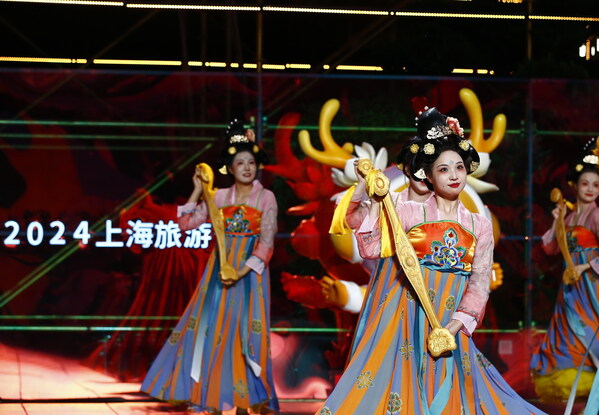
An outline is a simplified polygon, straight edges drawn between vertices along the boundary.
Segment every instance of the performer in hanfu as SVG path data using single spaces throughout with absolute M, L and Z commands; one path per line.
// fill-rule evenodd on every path
M 277 221 L 277 204 L 273 193 L 265 188 L 256 179 L 257 170 L 267 161 L 266 153 L 254 142 L 254 131 L 244 129 L 242 123 L 234 120 L 227 131 L 227 140 L 217 166 L 222 173 L 231 175 L 235 183 L 230 187 L 211 192 L 206 184 L 212 181 L 212 170 L 206 165 L 199 165 L 193 177 L 194 188 L 187 204 L 179 208 L 179 224 L 183 230 L 195 228 L 210 218 L 217 237 L 217 246 L 208 262 L 201 280 L 181 318 L 150 369 L 142 385 L 142 391 L 159 399 L 176 402 L 187 402 L 192 411 L 210 414 L 235 414 L 237 409 L 253 413 L 273 413 L 279 410 L 273 383 L 270 350 L 270 286 L 268 264 L 273 253 Z
M 564 275 L 558 294 L 554 312 L 545 338 L 533 355 L 531 365 L 536 392 L 545 401 L 559 401 L 568 398 L 575 379 L 578 375 L 576 396 L 588 396 L 599 361 L 599 340 L 596 335 L 599 325 L 599 211 L 595 201 L 599 195 L 599 150 L 594 138 L 585 147 L 581 159 L 573 163 L 568 179 L 575 192 L 576 202 L 571 213 L 566 216 L 566 206 L 559 191 L 555 198 L 558 205 L 553 211 L 554 221 L 552 226 L 542 237 L 544 250 L 549 254 L 556 254 L 561 251 L 566 261 Z M 599 408 L 598 398 L 595 409 Z
M 423 203 L 393 201 L 384 185 L 384 180 L 366 163 L 358 163 L 358 172 L 366 177 L 356 184 L 346 215 L 350 217 L 367 191 L 372 203 L 368 214 L 360 224 L 354 224 L 361 253 L 366 259 L 392 255 L 394 249 L 401 266 L 399 274 L 382 273 L 377 269 L 371 278 L 355 336 L 352 356 L 338 384 L 317 415 L 385 414 L 537 414 L 541 412 L 518 396 L 472 342 L 471 335 L 482 321 L 488 296 L 492 265 L 493 239 L 491 222 L 480 215 L 471 213 L 459 202 L 459 196 L 465 185 L 467 175 L 478 168 L 479 155 L 464 137 L 458 122 L 433 108 L 425 111 L 419 118 L 417 148 L 410 170 L 413 177 L 426 183 L 434 193 Z
M 367 285 L 359 285 L 352 281 L 342 280 L 336 280 L 326 275 L 321 281 L 322 292 L 327 301 L 346 311 L 359 314 L 362 306 Z M 396 202 L 412 201 L 421 203 L 427 200 L 431 192 L 423 180 L 414 180 L 410 173 L 411 162 L 417 152 L 418 145 L 412 146 L 418 138 L 414 137 L 405 143 L 397 158 L 397 168 L 402 170 L 407 180 L 407 186 L 399 192 L 393 192 L 392 196 Z M 369 200 L 365 194 L 362 203 L 352 209 L 352 213 L 347 218 L 348 225 L 356 227 L 361 224 L 368 212 Z M 364 267 L 370 272 L 378 265 L 380 272 L 397 274 L 396 262 L 390 257 L 380 259 L 386 263 L 379 265 L 377 260 L 363 260 Z

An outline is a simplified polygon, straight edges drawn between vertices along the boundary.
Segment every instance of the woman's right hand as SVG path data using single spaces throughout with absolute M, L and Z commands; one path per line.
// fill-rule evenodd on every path
M 353 163 L 354 165 L 354 171 L 356 176 L 358 180 L 358 185 L 366 186 L 365 185 L 365 180 L 364 176 L 360 173 L 358 169 L 359 159 L 355 159 Z
M 201 170 L 199 166 L 196 166 L 196 168 L 192 177 L 192 179 L 194 186 L 194 191 L 196 191 L 200 193 L 197 195 L 201 195 L 202 191 L 202 189 Z
M 354 195 L 358 195 L 360 196 L 366 193 L 366 182 L 364 176 L 360 173 L 358 169 L 359 159 L 355 159 L 354 162 L 354 171 L 358 181 L 354 192 Z
M 558 205 L 552 210 L 552 214 L 555 220 L 557 220 L 559 216 L 561 210 L 564 215 L 565 215 L 566 208 L 565 205 Z
M 202 181 L 200 176 L 201 172 L 199 165 L 195 169 L 192 179 L 194 186 L 193 190 L 189 198 L 187 203 L 198 203 L 202 194 Z

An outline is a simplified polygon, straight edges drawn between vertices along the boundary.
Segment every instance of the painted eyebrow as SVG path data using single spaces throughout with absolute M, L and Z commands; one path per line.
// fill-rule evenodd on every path
M 436 166 L 436 168 L 443 167 L 443 166 L 447 167 L 450 165 L 448 164 L 440 164 Z M 459 161 L 454 164 L 456 165 L 465 164 L 462 162 L 464 161 Z

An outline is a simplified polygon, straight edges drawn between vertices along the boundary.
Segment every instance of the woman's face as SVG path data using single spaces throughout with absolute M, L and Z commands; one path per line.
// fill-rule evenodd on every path
M 442 152 L 433 165 L 430 174 L 427 178 L 433 186 L 434 190 L 437 195 L 447 199 L 455 200 L 466 185 L 467 172 L 466 167 L 461 157 L 455 151 L 449 150 Z
M 575 186 L 576 196 L 578 200 L 584 203 L 593 203 L 599 195 L 599 174 L 592 172 L 584 172 L 579 178 Z
M 244 151 L 236 154 L 229 168 L 229 172 L 233 175 L 235 181 L 244 184 L 251 184 L 256 176 L 257 169 L 256 162 L 254 157 L 250 152 Z

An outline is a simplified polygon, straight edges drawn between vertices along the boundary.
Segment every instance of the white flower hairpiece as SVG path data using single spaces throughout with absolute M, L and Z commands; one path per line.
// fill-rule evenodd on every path
M 588 154 L 590 155 L 586 155 L 583 159 L 583 162 L 589 164 L 597 165 L 599 162 L 599 158 L 598 156 L 593 154 Z

